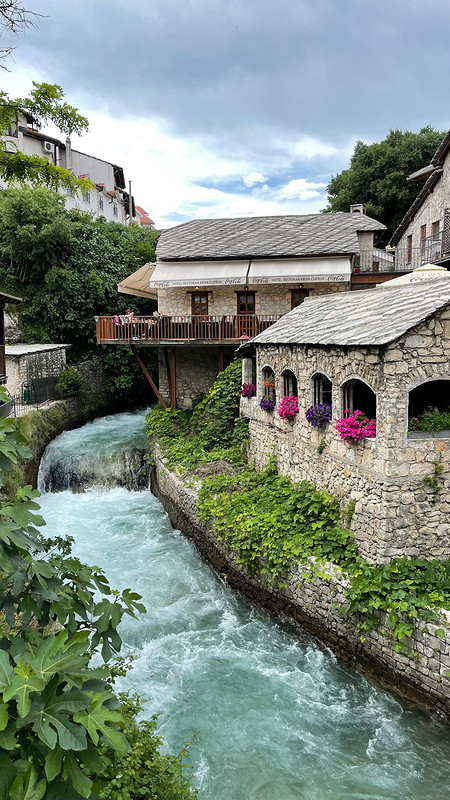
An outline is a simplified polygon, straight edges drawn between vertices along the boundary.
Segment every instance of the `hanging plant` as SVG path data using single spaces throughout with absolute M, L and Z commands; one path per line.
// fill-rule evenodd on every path
M 308 408 L 305 415 L 308 422 L 314 427 L 320 427 L 330 422 L 332 415 L 332 408 L 331 404 L 316 404 Z
M 348 416 L 336 420 L 335 429 L 339 432 L 341 440 L 348 439 L 355 439 L 374 438 L 376 435 L 376 420 L 367 418 L 361 411 L 357 410 L 351 413 L 348 409 L 343 412 Z
M 276 398 L 274 394 L 266 394 L 261 398 L 260 403 L 260 408 L 265 411 L 269 412 L 273 411 L 276 405 Z
M 277 410 L 278 415 L 283 419 L 293 419 L 297 415 L 299 410 L 298 405 L 298 397 L 294 395 L 290 395 L 282 398 Z

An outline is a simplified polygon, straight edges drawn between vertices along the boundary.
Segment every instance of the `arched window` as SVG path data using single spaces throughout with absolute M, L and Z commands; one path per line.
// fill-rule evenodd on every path
M 370 387 L 362 381 L 357 379 L 351 379 L 343 387 L 343 397 L 344 409 L 349 409 L 350 413 L 358 410 L 369 419 L 376 419 L 376 395 Z
M 327 376 L 321 373 L 316 373 L 313 377 L 313 405 L 324 404 L 332 405 L 332 382 Z
M 262 371 L 262 383 L 263 381 L 262 391 L 263 395 L 275 395 L 275 374 L 273 370 L 269 367 L 264 367 Z
M 291 370 L 287 369 L 282 372 L 283 378 L 283 390 L 284 396 L 298 396 L 298 382 L 296 376 Z
M 450 380 L 438 380 L 425 383 L 418 386 L 409 393 L 409 398 L 408 409 L 409 417 L 419 417 L 425 412 L 435 412 L 444 413 L 450 411 Z

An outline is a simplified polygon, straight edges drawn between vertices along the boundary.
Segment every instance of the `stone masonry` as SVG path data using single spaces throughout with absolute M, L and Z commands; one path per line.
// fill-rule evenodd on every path
M 322 639 L 339 655 L 374 677 L 384 685 L 423 704 L 448 721 L 450 714 L 450 615 L 446 612 L 438 624 L 419 622 L 411 639 L 405 642 L 406 651 L 395 652 L 391 640 L 377 629 L 366 632 L 364 639 L 358 634 L 356 617 L 343 614 L 338 608 L 345 602 L 346 576 L 330 564 L 324 570 L 322 575 L 312 575 L 307 565 L 295 565 L 286 578 L 284 589 L 274 586 L 263 576 L 255 576 L 237 565 L 233 553 L 214 533 L 209 526 L 198 519 L 196 490 L 166 468 L 156 446 L 153 446 L 154 465 L 151 488 L 163 503 L 173 524 L 194 541 L 202 554 L 229 583 L 255 602 L 276 613 L 289 616 L 294 625 L 305 628 Z M 444 639 L 436 633 L 443 628 Z
M 450 432 L 418 439 L 408 432 L 408 394 L 413 388 L 430 381 L 449 380 L 449 404 L 450 400 L 450 311 L 448 307 L 413 328 L 391 344 L 383 347 L 290 345 L 260 345 L 257 351 L 258 398 L 241 399 L 241 414 L 250 420 L 249 459 L 262 469 L 271 455 L 276 457 L 279 471 L 295 481 L 306 479 L 338 496 L 343 508 L 351 501 L 356 501 L 352 525 L 361 554 L 370 562 L 386 562 L 395 557 L 405 556 L 443 559 L 450 558 Z M 334 427 L 336 418 L 344 416 L 343 386 L 351 379 L 360 379 L 376 393 L 377 436 L 373 439 L 341 441 Z M 259 399 L 264 392 L 262 371 L 266 366 L 275 372 L 277 400 L 283 396 L 283 370 L 290 369 L 298 379 L 299 413 L 292 423 L 259 408 Z M 326 375 L 333 384 L 333 421 L 323 430 L 314 429 L 305 418 L 306 409 L 313 404 L 313 378 L 318 372 Z M 436 494 L 422 481 L 434 474 L 435 462 L 445 468 L 437 480 L 441 490 Z M 249 375 L 248 359 L 244 359 L 244 377 Z

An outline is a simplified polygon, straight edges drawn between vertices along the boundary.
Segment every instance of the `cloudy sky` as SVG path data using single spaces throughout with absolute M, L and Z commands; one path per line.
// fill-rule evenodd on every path
M 446 131 L 450 126 L 447 92 L 450 58 L 450 4 L 444 0 L 152 0 L 31 0 L 25 5 L 42 15 L 35 26 L 16 38 L 10 74 L 2 72 L 2 88 L 13 96 L 27 93 L 33 80 L 61 84 L 69 101 L 90 119 L 90 132 L 74 142 L 74 147 L 123 166 L 138 204 L 144 207 L 160 228 L 197 217 L 312 213 L 326 207 L 326 186 L 331 176 L 346 168 L 356 140 L 375 141 L 384 137 L 390 128 L 418 130 L 427 123 Z

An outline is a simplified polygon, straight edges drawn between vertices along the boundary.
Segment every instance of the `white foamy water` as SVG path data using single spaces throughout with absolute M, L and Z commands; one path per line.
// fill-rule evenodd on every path
M 162 506 L 150 492 L 113 488 L 75 494 L 70 491 L 42 495 L 41 504 L 49 535 L 74 535 L 76 554 L 85 561 L 103 567 L 113 587 L 130 587 L 142 594 L 148 613 L 123 624 L 122 633 L 126 646 L 138 655 L 123 685 L 148 697 L 145 714 L 159 713 L 159 729 L 172 753 L 180 750 L 186 740 L 193 740 L 189 759 L 194 769 L 194 783 L 201 789 L 200 800 L 446 800 L 450 798 L 449 731 L 414 708 L 377 689 L 308 635 L 298 636 L 229 590 L 203 561 L 192 544 L 172 528 Z M 46 465 L 88 452 L 92 462 L 143 445 L 144 412 L 105 418 L 63 435 L 48 447 L 43 463 L 44 480 Z

